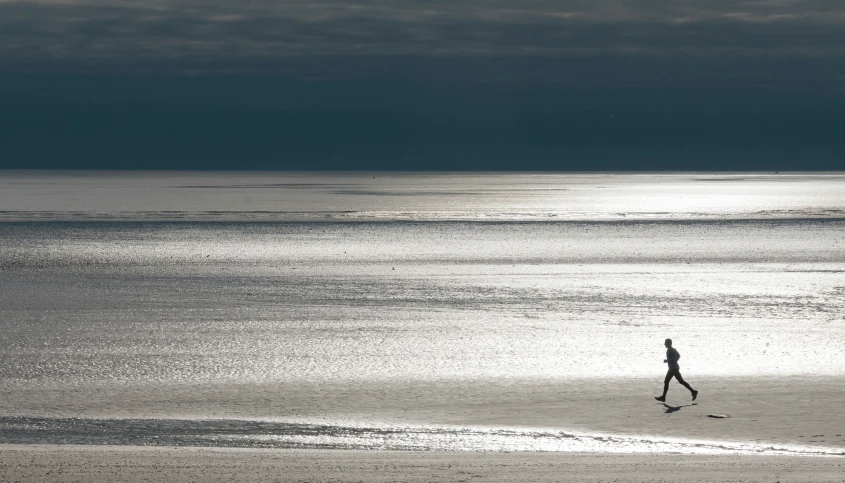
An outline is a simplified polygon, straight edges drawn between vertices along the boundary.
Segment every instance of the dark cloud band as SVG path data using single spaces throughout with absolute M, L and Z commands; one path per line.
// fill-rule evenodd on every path
M 46 61 L 55 60 L 160 62 L 178 60 L 191 63 L 231 60 L 267 61 L 314 55 L 547 56 L 580 56 L 591 55 L 839 57 L 845 53 L 841 34 L 845 25 L 845 7 L 840 2 L 815 0 L 773 1 L 574 1 L 512 0 L 456 2 L 452 1 L 402 1 L 250 2 L 179 0 L 138 1 L 54 1 L 0 2 L 0 59 L 11 61 Z

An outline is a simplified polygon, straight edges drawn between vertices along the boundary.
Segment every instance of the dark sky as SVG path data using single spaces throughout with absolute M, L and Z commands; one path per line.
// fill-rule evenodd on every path
M 845 3 L 840 0 L 673 1 L 539 0 L 248 1 L 240 0 L 0 0 L 0 168 L 263 169 L 517 169 L 549 170 L 634 169 L 845 169 Z

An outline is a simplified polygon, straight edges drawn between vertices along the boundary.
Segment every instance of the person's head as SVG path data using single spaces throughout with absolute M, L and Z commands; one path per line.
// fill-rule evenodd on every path
M 670 348 L 672 345 L 672 340 L 668 338 L 667 338 L 664 343 L 664 344 L 666 348 Z

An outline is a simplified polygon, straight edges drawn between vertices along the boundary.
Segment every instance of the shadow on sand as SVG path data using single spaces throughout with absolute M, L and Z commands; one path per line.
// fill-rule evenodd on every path
M 673 413 L 681 410 L 681 409 L 685 407 L 696 406 L 697 404 L 698 403 L 693 403 L 688 405 L 676 406 L 671 406 L 663 402 L 663 406 L 666 408 L 665 413 Z

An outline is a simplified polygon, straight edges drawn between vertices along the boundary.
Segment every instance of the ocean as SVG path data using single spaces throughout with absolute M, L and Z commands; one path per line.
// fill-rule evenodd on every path
M 588 416 L 543 418 L 599 387 L 642 388 L 643 407 L 653 406 L 665 372 L 663 340 L 671 336 L 682 355 L 680 364 L 687 380 L 837 380 L 845 376 L 845 173 L 559 173 L 73 172 L 1 171 L 0 184 L 0 442 L 485 451 L 671 451 L 701 453 L 841 454 L 843 443 L 804 445 L 644 434 L 603 422 L 594 429 Z M 511 409 L 481 418 L 504 400 Z M 673 382 L 673 395 L 685 390 Z

